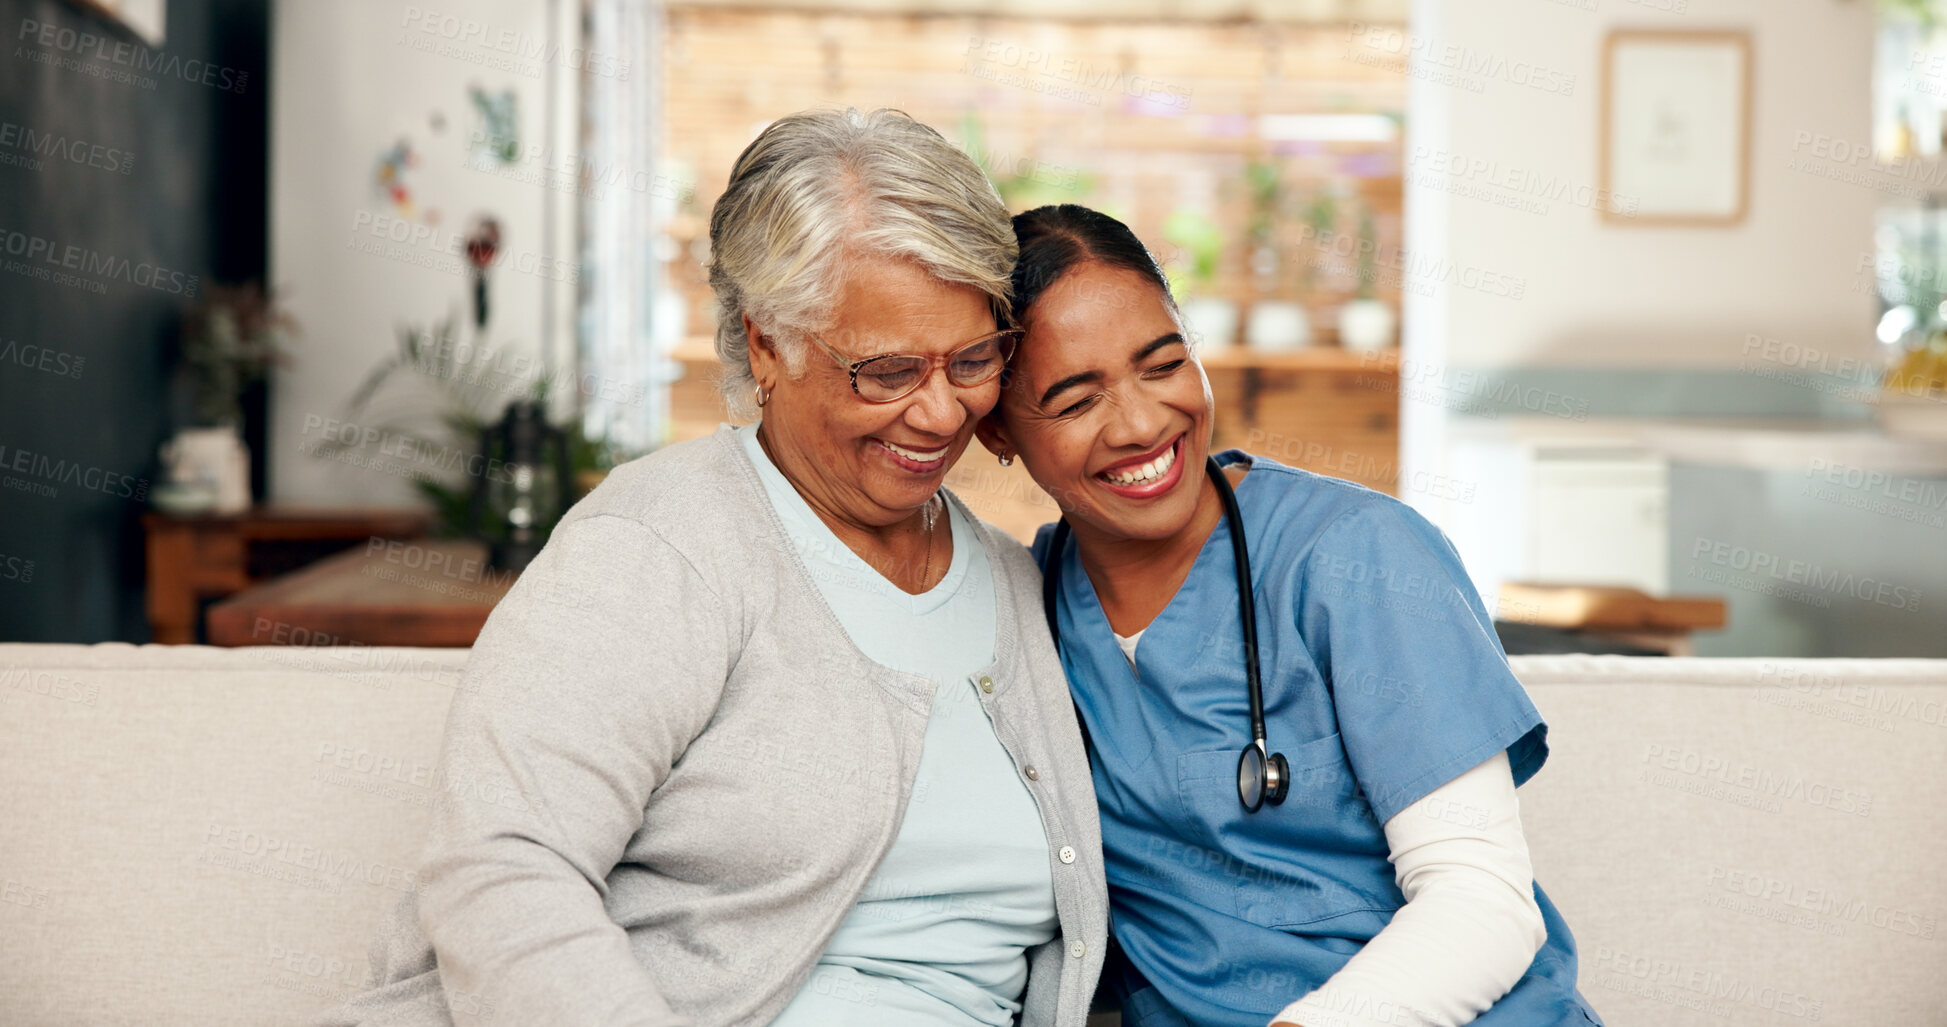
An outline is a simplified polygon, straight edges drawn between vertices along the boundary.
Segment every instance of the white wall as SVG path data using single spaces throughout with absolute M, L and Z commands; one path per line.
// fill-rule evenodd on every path
M 508 372 L 539 365 L 544 290 L 554 288 L 557 351 L 570 354 L 573 260 L 571 194 L 540 185 L 541 171 L 574 149 L 570 140 L 495 174 L 467 167 L 469 140 L 479 126 L 467 87 L 516 90 L 522 144 L 542 146 L 547 80 L 556 76 L 556 110 L 572 111 L 574 70 L 567 59 L 548 60 L 548 5 L 540 0 L 469 0 L 464 5 L 409 4 L 384 0 L 280 0 L 273 19 L 271 126 L 271 275 L 301 328 L 294 361 L 273 382 L 270 477 L 273 501 L 325 505 L 393 505 L 417 501 L 408 476 L 437 462 L 399 449 L 366 454 L 380 466 L 354 466 L 305 454 L 321 435 L 317 420 L 340 417 L 346 401 L 371 369 L 395 351 L 401 324 L 428 324 L 452 310 L 470 325 L 471 289 L 459 245 L 476 213 L 491 213 L 502 224 L 504 264 L 493 271 L 489 339 L 524 359 L 503 365 Z M 422 160 L 409 177 L 421 213 L 396 231 L 422 234 L 395 242 L 378 219 L 397 215 L 373 184 L 380 155 L 402 135 L 411 138 Z M 544 198 L 557 202 L 554 246 L 542 238 Z M 572 141 L 573 118 L 558 117 L 559 130 Z M 438 225 L 427 225 L 424 209 L 438 209 Z M 443 132 L 432 128 L 435 113 L 444 117 Z M 467 22 L 442 16 L 462 12 Z
M 1873 299 L 1860 291 L 1859 261 L 1870 253 L 1875 195 L 1870 189 L 1791 169 L 1800 132 L 1869 144 L 1874 4 L 1855 0 L 1418 0 L 1412 25 L 1433 48 L 1455 46 L 1474 56 L 1543 66 L 1573 80 L 1571 91 L 1553 92 L 1480 75 L 1481 90 L 1421 82 L 1413 86 L 1408 121 L 1408 251 L 1508 275 L 1526 284 L 1519 300 L 1448 286 L 1418 314 L 1442 322 L 1417 326 L 1428 335 L 1424 358 L 1466 368 L 1538 365 L 1728 368 L 1738 366 L 1749 332 L 1860 357 L 1870 353 Z M 1412 177 L 1444 153 L 1589 186 L 1597 186 L 1603 40 L 1612 28 L 1745 29 L 1752 35 L 1755 66 L 1749 216 L 1735 229 L 1620 226 L 1604 223 L 1594 209 L 1556 200 L 1543 215 L 1419 185 Z M 1478 179 L 1434 173 L 1443 188 Z M 1658 11 L 1683 4 L 1683 15 Z
M 1481 589 L 1492 595 L 1502 580 L 1529 575 L 1531 480 L 1515 449 L 1473 445 L 1484 422 L 1460 414 L 1479 398 L 1480 382 L 1508 372 L 1565 388 L 1550 409 L 1502 411 L 1503 421 L 1531 415 L 1530 437 L 1566 438 L 1579 424 L 1543 416 L 1584 403 L 1621 415 L 1646 391 L 1688 386 L 1690 399 L 1783 388 L 1762 372 L 1793 370 L 1750 350 L 1753 335 L 1828 353 L 1828 369 L 1873 355 L 1871 273 L 1859 269 L 1871 252 L 1876 192 L 1796 169 L 1795 160 L 1833 169 L 1799 142 L 1806 135 L 1870 144 L 1874 4 L 1858 0 L 1416 0 L 1410 25 L 1418 52 L 1454 55 L 1465 65 L 1501 73 L 1446 76 L 1430 61 L 1410 85 L 1407 125 L 1406 250 L 1417 266 L 1471 268 L 1520 285 L 1520 298 L 1444 283 L 1424 293 L 1406 290 L 1403 339 L 1402 464 L 1407 475 L 1443 475 L 1469 490 L 1466 505 L 1418 494 L 1407 498 L 1450 533 Z M 1618 28 L 1749 31 L 1754 63 L 1747 215 L 1732 228 L 1617 225 L 1602 220 L 1595 199 L 1542 199 L 1546 211 L 1527 209 L 1497 183 L 1528 175 L 1594 192 L 1599 184 L 1603 41 Z M 1617 544 L 1590 532 L 1592 549 Z M 1480 176 L 1453 169 L 1492 166 Z

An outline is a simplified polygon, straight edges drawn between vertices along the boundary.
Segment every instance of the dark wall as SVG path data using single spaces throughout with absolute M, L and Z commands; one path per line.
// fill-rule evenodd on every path
M 143 492 L 159 478 L 158 447 L 178 426 L 168 384 L 181 311 L 213 283 L 263 278 L 266 261 L 266 135 L 269 0 L 169 0 L 165 42 L 152 50 L 92 11 L 59 0 L 0 0 L 0 300 L 0 641 L 148 641 L 144 607 Z

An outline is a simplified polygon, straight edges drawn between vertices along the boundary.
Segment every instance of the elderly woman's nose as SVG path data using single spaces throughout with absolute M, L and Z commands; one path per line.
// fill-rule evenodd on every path
M 912 395 L 904 413 L 904 420 L 915 429 L 942 436 L 955 434 L 970 418 L 961 396 L 956 394 L 964 391 L 952 385 L 945 374 L 936 372 Z

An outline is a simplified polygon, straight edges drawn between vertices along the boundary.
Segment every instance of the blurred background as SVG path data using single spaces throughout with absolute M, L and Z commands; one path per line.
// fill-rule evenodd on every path
M 706 220 L 734 157 L 771 118 L 813 105 L 899 106 L 966 148 L 1014 211 L 1052 202 L 1089 203 L 1129 222 L 1166 264 L 1214 387 L 1217 442 L 1398 495 L 1447 531 L 1498 619 L 1509 651 L 1694 652 L 1721 656 L 1947 656 L 1947 257 L 1938 198 L 1947 194 L 1947 34 L 1927 0 L 822 0 L 816 3 L 462 0 L 424 6 L 379 0 L 0 0 L 0 431 L 0 640 L 258 645 L 466 645 L 561 511 L 612 467 L 726 420 L 716 389 Z M 1059 513 L 1025 476 L 973 446 L 948 483 L 980 512 L 1023 538 Z

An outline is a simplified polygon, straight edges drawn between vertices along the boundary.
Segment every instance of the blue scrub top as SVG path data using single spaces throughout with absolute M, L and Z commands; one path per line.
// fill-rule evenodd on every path
M 1251 734 L 1236 579 L 1227 519 L 1215 528 L 1178 593 L 1141 635 L 1132 673 L 1071 543 L 1065 547 L 1057 609 L 1063 661 L 1086 732 L 1100 812 L 1114 934 L 1126 958 L 1105 971 L 1105 987 L 1121 998 L 1127 1027 L 1261 1027 L 1286 1005 L 1321 985 L 1386 924 L 1405 901 L 1395 882 L 1382 823 L 1436 788 L 1505 749 L 1517 786 L 1537 772 L 1546 757 L 1546 726 L 1509 667 L 1487 611 L 1447 537 L 1409 506 L 1375 491 L 1230 449 L 1216 460 L 1252 466 L 1236 490 L 1251 559 L 1269 749 L 1286 755 L 1292 778 L 1285 802 L 1247 814 L 1238 800 L 1236 763 Z M 1567 925 L 1537 884 L 1548 939 L 1524 978 L 1475 1024 L 1493 1027 L 1602 1023 L 1576 990 L 1577 952 Z M 1034 555 L 1047 567 L 1051 525 L 1038 536 Z

